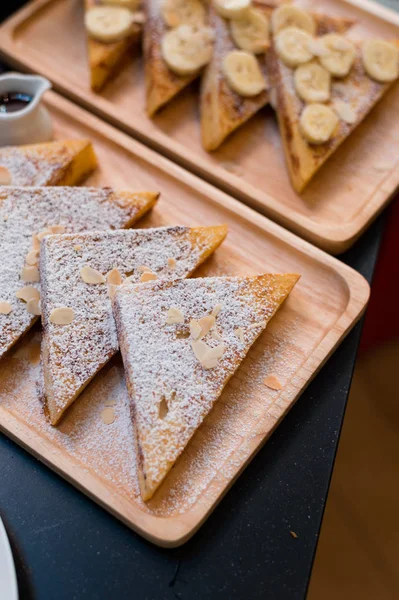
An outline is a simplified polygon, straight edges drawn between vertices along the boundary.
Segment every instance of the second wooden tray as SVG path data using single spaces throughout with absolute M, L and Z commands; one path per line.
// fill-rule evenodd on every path
M 84 30 L 82 0 L 35 0 L 0 27 L 0 51 L 5 58 L 18 68 L 42 73 L 50 79 L 59 90 L 109 121 L 170 157 L 321 247 L 333 253 L 342 252 L 351 245 L 388 202 L 399 183 L 399 121 L 396 114 L 399 101 L 399 85 L 395 86 L 321 170 L 300 198 L 293 190 L 287 174 L 276 119 L 270 107 L 260 112 L 226 141 L 219 150 L 211 154 L 202 149 L 199 135 L 198 88 L 194 85 L 174 100 L 151 121 L 146 115 L 144 105 L 143 65 L 140 57 L 127 62 L 119 74 L 100 95 L 90 91 L 86 52 L 86 35 Z M 306 3 L 316 11 L 346 16 L 356 19 L 359 24 L 351 30 L 351 35 L 369 35 L 393 38 L 398 37 L 399 16 L 370 2 L 325 0 Z

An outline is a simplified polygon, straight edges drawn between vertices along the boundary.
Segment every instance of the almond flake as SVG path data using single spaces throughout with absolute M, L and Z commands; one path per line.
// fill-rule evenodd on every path
M 83 248 L 82 247 L 81 245 L 74 245 L 74 250 L 78 252 L 79 251 Z
M 113 269 L 107 273 L 106 278 L 109 284 L 114 285 L 121 285 L 122 283 L 122 278 L 121 274 L 117 268 Z
M 166 324 L 170 325 L 172 324 L 176 324 L 183 323 L 184 321 L 184 315 L 179 309 L 172 307 L 168 310 L 166 321 Z
M 35 250 L 39 251 L 40 249 L 40 239 L 39 239 L 37 234 L 33 234 L 32 239 L 32 249 Z
M 74 317 L 74 312 L 72 308 L 66 307 L 59 307 L 52 310 L 50 314 L 49 320 L 53 323 L 58 325 L 62 325 L 69 324 L 73 321 Z
M 222 308 L 222 304 L 217 304 L 213 309 L 211 315 L 216 318 L 220 312 Z
M 141 272 L 152 272 L 150 268 L 144 265 L 141 265 L 137 267 L 137 270 Z
M 202 362 L 202 366 L 206 369 L 214 368 L 217 365 L 225 350 L 225 345 L 222 343 L 215 347 L 210 349 L 205 356 Z
M 244 335 L 244 331 L 242 327 L 238 327 L 234 332 L 234 333 L 243 344 L 245 342 Z
M 254 323 L 249 326 L 249 329 L 254 329 L 260 327 L 265 328 L 266 326 L 266 321 L 262 321 Z
M 37 265 L 39 256 L 39 250 L 31 250 L 27 255 L 25 259 L 26 263 L 31 266 L 33 266 Z
M 200 338 L 205 337 L 206 335 L 211 329 L 215 324 L 215 317 L 212 315 L 208 316 L 206 316 L 201 318 L 198 323 L 201 328 L 201 333 Z
M 106 279 L 100 272 L 94 269 L 88 265 L 86 265 L 80 270 L 80 274 L 83 281 L 88 284 L 93 285 L 98 284 L 105 283 Z
M 168 258 L 167 263 L 169 268 L 175 269 L 177 264 L 176 260 L 173 258 Z
M 202 364 L 203 361 L 210 348 L 206 343 L 200 340 L 192 340 L 191 342 L 191 346 L 198 361 Z
M 40 280 L 40 276 L 38 268 L 35 266 L 26 266 L 22 268 L 20 276 L 23 282 L 39 282 Z
M 40 299 L 40 293 L 38 289 L 32 286 L 26 286 L 19 289 L 16 293 L 16 297 L 26 302 L 34 298 L 38 300 Z
M 357 121 L 357 116 L 355 111 L 351 105 L 347 102 L 339 100 L 337 100 L 334 104 L 335 111 L 341 120 L 348 124 L 353 124 Z
M 274 390 L 281 390 L 283 386 L 282 385 L 276 377 L 271 375 L 272 376 L 267 376 L 263 381 L 264 384 L 268 387 Z
M 108 425 L 113 423 L 115 420 L 115 412 L 113 408 L 111 407 L 107 407 L 102 410 L 101 415 L 102 420 L 104 424 Z
M 41 314 L 41 309 L 40 300 L 35 299 L 37 298 L 32 298 L 27 302 L 26 307 L 28 312 L 36 316 L 40 316 Z
M 49 231 L 54 234 L 61 234 L 65 233 L 65 226 L 63 225 L 54 225 L 49 227 Z
M 141 275 L 140 280 L 143 283 L 151 281 L 156 280 L 158 279 L 157 275 L 151 272 L 146 271 Z
M 13 309 L 12 305 L 8 302 L 4 301 L 0 301 L 0 314 L 2 314 L 7 315 L 11 313 Z
M 218 331 L 215 324 L 211 334 L 212 338 L 218 341 L 223 341 L 223 339 L 219 332 Z
M 12 184 L 12 176 L 10 170 L 3 166 L 0 166 L 0 185 L 4 185 L 7 186 Z
M 196 340 L 200 337 L 201 333 L 201 327 L 198 322 L 197 320 L 192 319 L 189 324 L 190 331 L 191 337 L 195 340 Z
M 48 228 L 38 233 L 37 236 L 36 236 L 39 241 L 40 243 L 44 237 L 51 234 L 52 233 L 50 229 Z

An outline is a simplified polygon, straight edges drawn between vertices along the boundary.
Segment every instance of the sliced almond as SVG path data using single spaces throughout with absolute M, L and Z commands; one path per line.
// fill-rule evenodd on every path
M 177 263 L 175 258 L 168 258 L 167 263 L 169 268 L 175 269 L 177 264 Z
M 151 272 L 146 271 L 146 272 L 143 273 L 140 278 L 140 281 L 144 283 L 147 282 L 151 281 L 156 280 L 158 279 L 157 275 Z
M 105 283 L 106 279 L 100 272 L 87 265 L 80 270 L 80 274 L 83 281 L 88 284 L 93 285 Z
M 35 299 L 37 298 L 32 298 L 27 302 L 26 307 L 27 311 L 32 314 L 36 316 L 40 316 L 41 314 L 41 309 L 40 300 Z
M 222 356 L 225 350 L 225 345 L 222 343 L 217 346 L 209 350 L 203 359 L 201 365 L 202 363 L 203 368 L 208 369 L 214 368 L 218 363 Z
M 31 250 L 27 255 L 25 259 L 25 261 L 28 265 L 32 266 L 37 265 L 39 256 L 39 250 Z
M 222 308 L 222 304 L 216 304 L 212 311 L 211 315 L 216 318 L 220 312 Z
M 212 338 L 218 341 L 223 341 L 223 339 L 216 327 L 216 325 L 215 325 L 211 333 Z
M 202 329 L 198 322 L 198 321 L 194 319 L 190 321 L 189 325 L 191 337 L 195 340 L 196 340 L 200 337 Z
M 65 233 L 65 226 L 63 225 L 52 225 L 54 226 L 50 226 L 49 229 L 53 234 L 61 234 Z
M 63 325 L 70 324 L 74 319 L 74 312 L 72 308 L 66 307 L 59 307 L 52 310 L 50 314 L 49 320 L 53 323 L 59 325 Z
M 141 272 L 152 272 L 152 270 L 148 267 L 144 265 L 141 265 L 137 267 L 137 270 Z
M 32 286 L 25 286 L 20 289 L 15 293 L 16 297 L 24 301 L 25 302 L 27 302 L 32 299 L 36 299 L 39 300 L 40 298 L 40 293 L 38 289 Z
M 245 342 L 244 335 L 244 331 L 242 327 L 238 327 L 234 332 L 235 336 L 243 343 Z
M 13 309 L 12 305 L 9 302 L 5 301 L 0 301 L 0 314 L 2 314 L 7 315 L 11 313 Z
M 200 340 L 196 339 L 191 341 L 191 346 L 196 357 L 201 364 L 205 358 L 206 355 L 210 349 L 210 347 L 204 342 Z
M 30 282 L 39 282 L 40 280 L 40 276 L 38 268 L 35 266 L 26 266 L 22 268 L 20 276 L 22 281 L 27 283 Z
M 104 424 L 108 425 L 113 423 L 115 420 L 115 412 L 113 408 L 111 407 L 107 407 L 102 410 L 101 415 L 102 420 Z
M 40 243 L 44 237 L 48 235 L 51 235 L 52 232 L 51 231 L 49 228 L 46 228 L 46 229 L 38 233 L 36 236 L 39 241 Z
M 260 327 L 265 328 L 266 326 L 266 321 L 262 321 L 254 323 L 249 326 L 249 329 L 254 329 Z
M 213 315 L 209 315 L 201 318 L 198 323 L 201 328 L 201 333 L 200 338 L 205 337 L 206 335 L 211 329 L 215 324 L 215 318 Z
M 266 386 L 274 390 L 281 390 L 283 386 L 282 385 L 276 377 L 272 375 L 270 375 L 265 378 L 263 382 Z
M 107 273 L 106 278 L 109 284 L 114 285 L 121 285 L 122 283 L 122 278 L 121 274 L 117 268 L 113 269 Z
M 172 324 L 176 324 L 183 323 L 184 321 L 184 315 L 179 309 L 172 307 L 168 310 L 166 321 L 166 324 L 170 325 Z
M 39 239 L 37 234 L 33 234 L 32 239 L 32 250 L 36 250 L 39 251 L 40 249 L 40 239 Z
M 10 170 L 3 166 L 0 166 L 0 185 L 4 185 L 7 186 L 12 184 L 12 176 Z

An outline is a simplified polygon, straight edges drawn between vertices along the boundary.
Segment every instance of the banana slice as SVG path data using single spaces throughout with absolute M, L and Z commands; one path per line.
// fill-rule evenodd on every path
M 232 37 L 236 45 L 241 49 L 258 54 L 266 51 L 269 45 L 269 23 L 267 17 L 259 10 L 255 8 L 249 8 L 241 19 L 234 20 L 230 22 L 230 29 Z
M 190 25 L 180 25 L 180 26 L 167 32 L 162 38 L 161 47 L 162 56 L 170 69 L 177 74 L 184 76 L 193 74 L 197 72 L 211 60 L 213 48 L 214 34 L 213 30 L 209 27 L 196 28 Z
M 92 8 L 85 13 L 85 26 L 90 37 L 98 41 L 106 43 L 110 43 L 121 40 L 130 34 L 133 21 L 133 13 L 126 8 L 114 6 L 100 6 Z
M 215 9 L 218 14 L 224 18 L 233 20 L 243 18 L 246 12 L 251 4 L 251 0 L 214 0 L 213 3 Z
M 167 26 L 173 28 L 183 24 L 193 25 L 199 27 L 205 24 L 206 13 L 204 3 L 200 0 L 162 0 L 160 7 L 161 14 Z
M 282 5 L 273 11 L 271 19 L 272 32 L 276 34 L 280 31 L 289 27 L 295 27 L 305 31 L 314 36 L 316 32 L 316 24 L 313 16 L 298 7 L 289 5 Z
M 325 102 L 330 98 L 331 86 L 331 78 L 330 73 L 316 62 L 312 62 L 300 66 L 295 70 L 294 79 L 296 91 L 301 99 L 307 103 L 318 102 Z
M 227 54 L 224 58 L 222 66 L 223 72 L 229 85 L 233 91 L 244 97 L 251 97 L 257 95 L 267 88 L 267 85 L 256 58 L 253 54 L 247 52 L 242 50 L 233 50 Z
M 141 0 L 101 0 L 101 4 L 123 7 L 128 9 L 132 11 L 137 11 L 141 9 L 142 4 Z
M 336 128 L 339 121 L 337 116 L 332 109 L 322 104 L 315 103 L 306 106 L 301 115 L 300 120 L 300 129 L 305 139 L 310 143 L 318 145 L 327 142 L 332 136 Z
M 290 67 L 295 67 L 300 64 L 306 63 L 313 58 L 313 56 L 309 48 L 309 44 L 312 39 L 311 35 L 305 31 L 294 27 L 289 27 L 283 30 L 275 37 L 275 47 L 278 54 L 285 64 Z
M 399 75 L 399 49 L 392 44 L 382 40 L 368 40 L 363 43 L 362 50 L 362 56 L 365 69 L 367 73 L 371 78 L 383 83 L 394 81 Z
M 355 59 L 356 52 L 354 44 L 343 36 L 334 33 L 321 36 L 320 41 L 326 50 L 326 52 L 319 57 L 321 65 L 331 73 L 334 77 L 345 77 L 349 73 Z

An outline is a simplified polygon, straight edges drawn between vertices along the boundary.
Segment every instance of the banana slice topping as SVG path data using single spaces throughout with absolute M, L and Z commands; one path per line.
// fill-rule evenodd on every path
M 100 6 L 92 8 L 85 13 L 85 26 L 90 37 L 100 42 L 109 43 L 120 41 L 130 34 L 134 19 L 133 14 L 129 9 L 118 6 Z
M 232 37 L 235 43 L 240 49 L 257 54 L 265 52 L 269 45 L 269 23 L 267 18 L 261 10 L 252 7 L 247 10 L 242 18 L 230 22 L 230 29 Z
M 295 70 L 294 79 L 296 92 L 303 101 L 308 103 L 317 102 L 325 102 L 330 98 L 331 88 L 331 78 L 330 73 L 316 62 L 315 61 L 300 66 Z
M 213 0 L 213 4 L 215 9 L 218 14 L 224 18 L 233 20 L 243 18 L 246 12 L 249 8 L 251 4 L 251 0 Z
M 313 144 L 318 145 L 325 143 L 332 137 L 339 122 L 339 119 L 333 110 L 323 104 L 314 103 L 306 106 L 301 114 L 299 124 L 302 135 L 307 141 Z
M 288 27 L 279 32 L 275 39 L 275 44 L 276 52 L 287 66 L 291 67 L 295 67 L 306 62 L 310 61 L 313 57 L 312 53 L 309 48 L 309 45 L 312 39 L 311 35 L 305 31 L 294 27 Z
M 354 44 L 343 36 L 335 33 L 332 33 L 322 36 L 319 40 L 326 50 L 326 52 L 319 56 L 320 64 L 326 69 L 335 77 L 345 77 L 349 73 L 355 59 L 356 52 Z
M 363 64 L 368 75 L 373 79 L 379 82 L 384 83 L 391 82 L 398 78 L 399 74 L 399 49 L 391 43 L 381 40 L 368 40 L 363 43 L 362 52 Z
M 222 65 L 222 70 L 231 89 L 243 97 L 250 97 L 255 96 L 268 88 L 264 77 L 261 71 L 258 61 L 254 55 L 248 52 L 241 50 L 234 50 L 225 55 Z
M 173 28 L 185 24 L 196 26 L 200 26 L 205 25 L 206 15 L 205 6 L 201 0 L 162 0 L 160 7 L 161 14 L 167 26 Z
M 286 4 L 279 7 L 273 11 L 271 19 L 272 32 L 276 34 L 282 30 L 291 27 L 295 27 L 305 31 L 312 35 L 316 34 L 316 24 L 313 16 L 298 7 Z
M 162 38 L 161 47 L 162 56 L 170 69 L 177 74 L 183 76 L 187 76 L 196 73 L 202 68 L 211 60 L 213 48 L 214 34 L 213 30 L 209 27 L 204 27 L 196 28 L 190 25 L 180 25 L 180 26 L 167 32 Z

